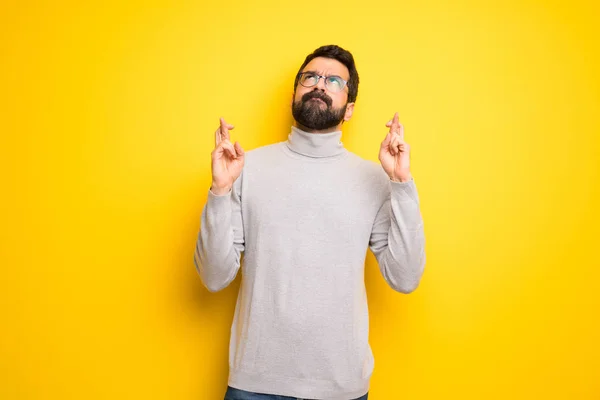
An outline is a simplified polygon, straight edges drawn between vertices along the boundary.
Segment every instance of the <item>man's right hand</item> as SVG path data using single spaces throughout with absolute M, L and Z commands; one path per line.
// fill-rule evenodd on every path
M 238 178 L 242 171 L 244 164 L 244 151 L 237 141 L 233 145 L 230 140 L 229 130 L 234 129 L 233 125 L 227 124 L 223 118 L 220 118 L 220 125 L 215 134 L 215 149 L 211 152 L 212 162 L 212 180 L 211 191 L 217 195 L 223 195 L 229 192 L 233 185 L 234 181 Z

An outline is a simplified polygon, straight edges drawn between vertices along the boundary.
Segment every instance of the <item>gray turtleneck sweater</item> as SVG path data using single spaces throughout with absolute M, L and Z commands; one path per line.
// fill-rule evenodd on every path
M 194 261 L 202 282 L 212 293 L 225 288 L 235 277 L 241 265 L 242 276 L 231 331 L 229 350 L 229 385 L 242 390 L 311 399 L 345 400 L 354 399 L 367 393 L 374 364 L 373 354 L 368 340 L 369 320 L 364 277 L 364 264 L 368 247 L 373 251 L 384 279 L 396 292 L 409 293 L 418 286 L 425 266 L 425 238 L 417 190 L 413 179 L 403 183 L 391 181 L 380 164 L 363 159 L 345 149 L 341 141 L 341 131 L 324 134 L 312 134 L 293 127 L 288 140 L 247 151 L 242 173 L 228 194 L 216 195 L 210 191 L 202 214 Z

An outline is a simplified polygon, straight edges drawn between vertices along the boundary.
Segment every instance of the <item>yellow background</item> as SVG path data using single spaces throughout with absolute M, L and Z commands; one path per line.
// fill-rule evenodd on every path
M 367 1 L 292 2 L 227 0 L 207 3 L 177 2 L 2 2 L 0 9 L 0 150 L 2 230 L 0 241 L 0 399 L 222 399 L 226 385 L 229 330 L 240 277 L 228 288 L 213 295 L 203 288 L 192 261 L 199 220 L 210 182 L 210 153 L 220 115 L 237 126 L 231 135 L 247 150 L 286 139 L 291 124 L 290 105 L 293 76 L 306 55 L 320 45 L 334 43 L 354 52 L 361 80 L 354 117 L 344 128 L 345 147 L 375 162 L 387 120 L 398 110 L 412 151 L 412 171 L 419 189 L 426 234 L 427 265 L 420 288 L 408 296 L 394 292 L 381 277 L 373 256 L 369 253 L 366 275 L 371 316 L 371 341 L 376 360 L 369 399 L 600 399 L 600 211 L 599 179 L 600 171 L 600 9 L 596 1 Z

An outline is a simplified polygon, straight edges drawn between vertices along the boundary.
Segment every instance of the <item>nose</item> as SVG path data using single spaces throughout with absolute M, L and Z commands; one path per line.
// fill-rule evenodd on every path
M 324 92 L 325 90 L 325 78 L 321 77 L 320 77 L 318 82 L 315 88 L 318 89 L 319 89 Z

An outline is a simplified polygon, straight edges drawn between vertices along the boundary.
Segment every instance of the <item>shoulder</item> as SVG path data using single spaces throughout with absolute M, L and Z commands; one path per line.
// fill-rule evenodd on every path
M 285 142 L 277 142 L 271 144 L 265 145 L 249 150 L 245 151 L 245 162 L 254 163 L 267 160 L 273 157 L 281 154 L 281 147 Z

